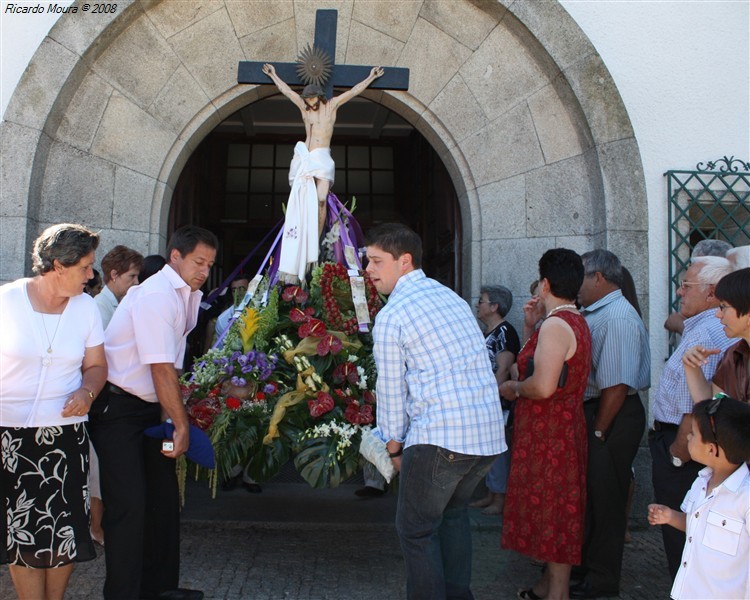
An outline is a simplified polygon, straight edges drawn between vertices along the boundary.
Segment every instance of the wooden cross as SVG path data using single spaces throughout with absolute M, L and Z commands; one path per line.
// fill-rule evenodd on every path
M 331 60 L 335 62 L 337 19 L 337 9 L 321 9 L 316 11 L 315 41 L 314 45 L 327 53 Z M 331 99 L 334 87 L 352 87 L 363 80 L 370 74 L 371 66 L 343 65 L 338 65 L 334 63 L 331 67 L 331 75 L 324 87 L 326 97 Z M 387 67 L 384 71 L 384 75 L 371 83 L 368 89 L 375 89 L 408 90 L 409 78 L 409 68 Z M 261 71 L 265 62 L 241 61 L 238 68 L 238 83 L 245 84 L 268 84 L 272 83 L 269 77 Z M 297 76 L 297 63 L 274 63 L 273 64 L 279 77 L 289 85 L 304 85 L 303 81 Z

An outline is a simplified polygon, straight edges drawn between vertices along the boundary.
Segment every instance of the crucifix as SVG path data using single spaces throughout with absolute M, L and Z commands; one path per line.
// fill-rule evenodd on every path
M 337 18 L 337 9 L 321 9 L 316 11 L 316 19 L 314 47 L 323 51 L 330 59 L 331 75 L 323 86 L 327 98 L 331 98 L 334 87 L 352 87 L 367 77 L 371 67 L 352 65 L 335 65 Z M 409 68 L 387 67 L 384 75 L 370 85 L 372 89 L 408 90 L 409 78 Z M 261 71 L 265 62 L 241 61 L 238 68 L 238 84 L 270 84 L 268 76 Z M 273 63 L 280 78 L 289 85 L 304 85 L 305 81 L 297 73 L 299 63 Z
M 297 142 L 289 173 L 291 191 L 286 211 L 281 250 L 278 268 L 279 278 L 286 283 L 304 282 L 307 269 L 318 260 L 319 240 L 325 226 L 328 203 L 337 199 L 329 197 L 335 174 L 335 166 L 331 156 L 330 146 L 338 108 L 370 86 L 380 89 L 408 89 L 408 69 L 339 65 L 334 64 L 335 54 L 337 10 L 317 10 L 316 18 L 315 45 L 304 49 L 296 63 L 280 63 L 240 62 L 238 70 L 238 83 L 275 84 L 279 91 L 299 108 L 306 132 L 305 142 Z M 332 96 L 333 86 L 350 88 L 336 96 Z M 301 94 L 291 89 L 290 85 L 306 84 Z

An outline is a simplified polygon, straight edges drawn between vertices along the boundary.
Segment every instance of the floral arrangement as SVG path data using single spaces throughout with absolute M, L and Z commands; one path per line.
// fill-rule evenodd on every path
M 195 361 L 192 372 L 182 377 L 183 397 L 191 422 L 208 433 L 216 451 L 217 469 L 210 477 L 215 488 L 217 478 L 226 478 L 235 465 L 247 466 L 249 475 L 259 482 L 272 478 L 291 457 L 300 475 L 313 487 L 334 487 L 357 471 L 363 460 L 358 451 L 362 431 L 371 426 L 375 418 L 375 371 L 370 333 L 361 332 L 354 308 L 348 272 L 341 264 L 326 262 L 314 268 L 308 289 L 291 285 L 269 287 L 265 279 L 244 310 L 230 328 L 221 347 L 212 349 Z M 368 310 L 371 321 L 381 306 L 381 301 L 371 281 L 364 276 Z

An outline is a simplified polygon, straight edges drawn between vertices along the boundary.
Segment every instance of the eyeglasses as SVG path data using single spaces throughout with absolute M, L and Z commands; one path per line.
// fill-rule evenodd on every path
M 709 418 L 709 420 L 711 427 L 712 433 L 717 444 L 718 442 L 718 438 L 716 429 L 714 416 L 717 412 L 720 404 L 723 399 L 727 395 L 719 393 L 711 400 L 709 402 L 706 409 L 706 413 Z
M 700 286 L 705 285 L 705 284 L 697 282 L 689 282 L 687 281 L 683 280 L 679 282 L 679 288 L 685 290 L 690 286 Z

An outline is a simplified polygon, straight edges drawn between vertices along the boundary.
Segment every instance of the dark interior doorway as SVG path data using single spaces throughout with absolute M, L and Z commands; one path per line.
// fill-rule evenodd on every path
M 461 293 L 461 217 L 455 189 L 444 165 L 426 139 L 409 124 L 389 109 L 363 98 L 354 98 L 339 111 L 333 140 L 332 153 L 336 166 L 336 180 L 332 190 L 348 207 L 356 197 L 355 215 L 365 231 L 373 225 L 388 221 L 404 221 L 421 235 L 424 247 L 424 269 L 427 274 Z M 206 227 L 218 235 L 222 245 L 210 284 L 218 285 L 283 216 L 282 204 L 287 202 L 289 192 L 288 169 L 295 143 L 305 137 L 297 108 L 283 96 L 276 95 L 247 106 L 227 118 L 206 137 L 189 159 L 176 185 L 169 216 L 169 234 L 181 225 L 192 223 Z M 255 274 L 272 240 L 250 260 L 245 270 L 250 276 Z

